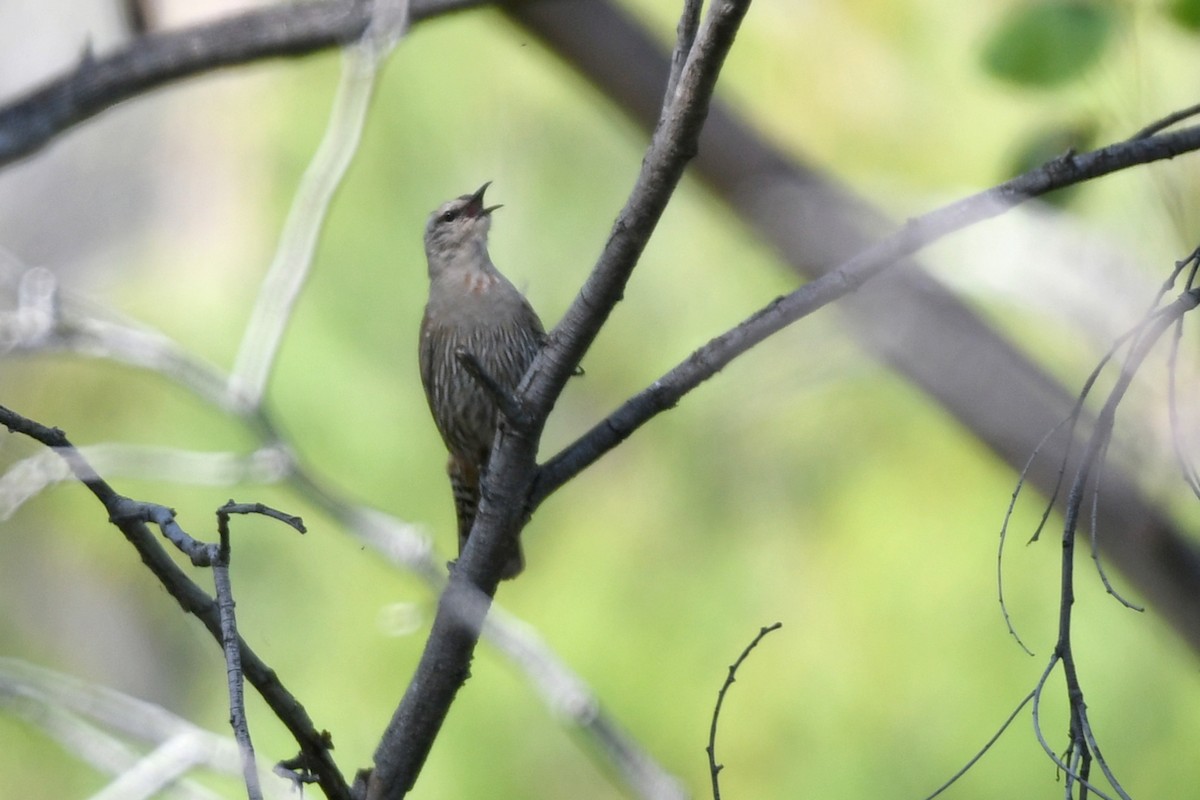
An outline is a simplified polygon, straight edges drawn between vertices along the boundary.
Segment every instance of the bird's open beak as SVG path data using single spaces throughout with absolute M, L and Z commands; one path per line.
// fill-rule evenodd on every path
M 492 181 L 487 181 L 471 196 L 470 208 L 477 209 L 476 213 L 484 216 L 489 215 L 495 210 L 503 206 L 499 204 L 487 207 L 483 207 L 483 197 L 486 190 L 490 185 Z

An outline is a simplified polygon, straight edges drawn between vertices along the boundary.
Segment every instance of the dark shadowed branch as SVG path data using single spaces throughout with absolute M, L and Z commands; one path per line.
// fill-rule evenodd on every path
M 1023 709 L 1034 698 L 1034 693 L 1032 692 L 1023 698 L 996 731 L 974 756 L 973 756 L 953 775 L 944 783 L 933 792 L 924 799 L 933 800 L 947 790 L 968 772 L 981 760 L 996 743 Z
M 211 23 L 140 36 L 115 52 L 101 56 L 87 55 L 70 72 L 39 87 L 0 108 L 0 167 L 32 154 L 65 131 L 123 101 L 178 80 L 224 68 L 277 57 L 299 57 L 355 41 L 361 36 L 371 17 L 372 0 L 316 0 L 312 2 L 282 4 L 230 16 Z M 479 0 L 411 0 L 411 18 L 416 21 L 481 4 Z
M 719 71 L 749 3 L 718 0 L 712 3 L 689 51 L 674 98 L 667 102 L 629 199 L 619 215 L 602 254 L 562 321 L 549 335 L 548 345 L 539 353 L 517 392 L 532 422 L 533 431 L 501 430 L 491 458 L 476 523 L 440 600 L 432 630 L 414 676 L 376 752 L 367 797 L 385 800 L 402 797 L 411 789 L 454 698 L 467 677 L 478 634 L 503 567 L 509 541 L 516 536 L 527 518 L 525 507 L 535 469 L 536 439 L 562 388 L 622 294 L 623 288 L 696 147 Z

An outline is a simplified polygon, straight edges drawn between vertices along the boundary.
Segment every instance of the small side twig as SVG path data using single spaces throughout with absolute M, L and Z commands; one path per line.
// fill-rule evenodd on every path
M 217 557 L 212 566 L 221 624 L 223 650 L 225 655 L 230 702 L 230 720 L 242 759 L 243 775 L 250 800 L 260 800 L 262 792 L 256 765 L 256 761 L 245 710 L 240 642 L 236 624 L 235 607 L 229 570 L 231 554 L 229 519 L 232 514 L 261 514 L 284 522 L 303 534 L 306 530 L 301 519 L 258 503 L 238 504 L 231 499 L 217 511 L 219 543 L 217 549 Z
M 460 364 L 490 397 L 505 420 L 516 429 L 523 431 L 529 429 L 529 416 L 514 394 L 499 383 L 484 367 L 475 355 L 463 348 L 459 348 L 453 353 Z
M 933 800 L 949 788 L 974 767 L 1001 737 L 1024 707 L 1034 698 L 1034 693 L 1030 691 L 1018 704 L 993 735 L 974 756 L 944 783 L 928 796 L 924 800 Z
M 685 0 L 683 9 L 677 27 L 677 40 L 672 54 L 669 78 L 664 96 L 664 108 L 672 102 L 678 82 L 693 46 L 701 17 L 702 0 Z
M 308 532 L 301 517 L 278 510 L 260 503 L 236 503 L 231 499 L 217 511 L 219 526 L 219 531 L 227 531 L 229 516 L 235 514 L 259 514 L 283 522 L 302 534 Z
M 761 628 L 759 632 L 729 668 L 727 676 L 718 694 L 711 721 L 708 744 L 706 748 L 709 762 L 713 796 L 714 800 L 720 800 L 719 773 L 724 767 L 716 762 L 715 747 L 719 717 L 726 693 L 736 680 L 736 674 L 741 665 L 765 636 L 782 627 L 782 622 L 777 622 L 771 625 Z
M 1180 122 L 1200 113 L 1200 104 L 1196 104 L 1189 107 L 1175 111 L 1145 126 L 1132 136 L 1128 141 L 1134 141 L 1146 139 Z
M 1183 331 L 1183 319 L 1176 320 L 1168 357 L 1168 389 L 1167 393 L 1168 413 L 1172 445 L 1181 476 L 1196 497 L 1200 499 L 1200 476 L 1184 444 L 1184 434 L 1179 410 L 1178 367 L 1180 348 Z M 1183 270 L 1189 268 L 1184 288 L 1189 291 L 1194 287 L 1200 267 L 1200 247 L 1184 259 L 1177 263 L 1169 279 L 1172 284 Z

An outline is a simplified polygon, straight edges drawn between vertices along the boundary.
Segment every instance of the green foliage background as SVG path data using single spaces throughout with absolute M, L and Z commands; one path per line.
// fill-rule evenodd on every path
M 1059 559 L 1053 527 L 1041 543 L 1024 546 L 1041 509 L 1031 496 L 1018 505 L 1005 570 L 1013 620 L 1038 657 L 1026 657 L 1007 634 L 995 598 L 997 534 L 1016 476 L 923 397 L 858 351 L 833 312 L 824 312 L 758 347 L 547 502 L 527 531 L 528 574 L 501 589 L 500 603 L 531 625 L 594 689 L 608 710 L 699 797 L 708 791 L 704 743 L 713 702 L 727 666 L 763 623 L 784 622 L 745 666 L 727 702 L 718 749 L 726 797 L 922 797 L 963 765 L 1035 683 L 1053 644 Z M 450 554 L 452 517 L 441 449 L 416 378 L 415 335 L 426 287 L 420 233 L 428 209 L 491 178 L 497 213 L 491 253 L 551 324 L 566 306 L 598 252 L 638 168 L 645 138 L 591 89 L 496 12 L 479 11 L 417 26 L 386 67 L 360 153 L 339 195 L 271 384 L 270 404 L 307 464 L 344 493 L 428 528 L 440 552 Z M 1021 5 L 865 0 L 825 4 L 776 1 L 753 7 L 719 90 L 779 142 L 904 217 L 999 180 L 1025 141 L 1084 121 L 1106 142 L 1196 98 L 1196 41 L 1150 3 L 1103 3 L 1111 29 L 1077 73 L 1055 87 L 1022 86 L 988 72 L 987 59 Z M 225 367 L 229 366 L 293 189 L 320 136 L 340 64 L 334 54 L 205 77 L 111 112 L 152 118 L 157 142 L 150 152 L 118 148 L 109 157 L 175 171 L 156 216 L 123 231 L 102 272 L 76 273 L 77 286 Z M 213 510 L 227 499 L 260 500 L 303 515 L 311 532 L 302 538 L 267 520 L 237 520 L 233 574 L 242 631 L 333 737 L 344 770 L 365 766 L 420 653 L 435 599 L 289 490 L 270 486 L 200 487 L 115 478 L 118 491 L 173 506 L 192 534 L 213 531 Z M 0 650 L 161 703 L 217 732 L 227 730 L 221 654 L 196 622 L 175 609 L 79 485 L 61 485 L 28 504 L 0 529 Z M 543 453 L 547 456 L 699 345 L 797 282 L 700 184 L 685 181 L 615 314 L 556 411 Z M 1155 616 L 1120 609 L 1081 561 L 1077 658 L 1102 749 L 1135 797 L 1180 797 L 1200 782 L 1193 744 L 1200 704 L 1195 658 Z M 620 795 L 509 662 L 485 646 L 417 788 L 416 797 L 608 798 Z M 87 443 L 118 441 L 216 451 L 252 448 L 253 436 L 161 378 L 100 362 L 57 357 L 3 363 L 4 403 Z M 1084 188 L 1066 212 L 1119 245 L 1155 277 L 1195 245 L 1192 163 L 1187 158 Z M 0 796 L 79 797 L 106 783 L 25 724 L 0 716 Z M 1062 784 L 1033 737 L 1027 712 L 948 797 L 1050 796 Z M 1001 300 L 979 305 L 1075 386 L 1105 347 L 1051 316 Z M 257 700 L 250 719 L 261 756 L 276 761 L 295 749 Z M 1065 746 L 1066 705 L 1055 680 L 1042 717 L 1051 745 Z M 676 5 L 645 2 L 630 8 L 669 41 Z M 929 258 L 949 274 L 963 253 L 949 248 Z M 4 457 L 14 460 L 37 449 L 8 436 Z M 416 614 L 421 623 L 405 634 L 393 622 Z M 84 189 L 119 197 L 121 185 Z M 232 798 L 236 783 L 211 781 Z

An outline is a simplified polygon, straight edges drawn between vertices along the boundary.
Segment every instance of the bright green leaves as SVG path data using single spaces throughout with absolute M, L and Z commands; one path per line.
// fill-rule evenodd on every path
M 995 77 L 1024 86 L 1046 88 L 1060 85 L 1080 76 L 1100 58 L 1111 38 L 1115 27 L 1115 11 L 1105 3 L 1082 0 L 1037 0 L 1014 9 L 1002 20 L 986 42 L 982 56 L 985 69 Z
M 1200 31 L 1200 0 L 1171 0 L 1166 7 L 1166 12 L 1169 18 L 1181 27 L 1192 32 Z

